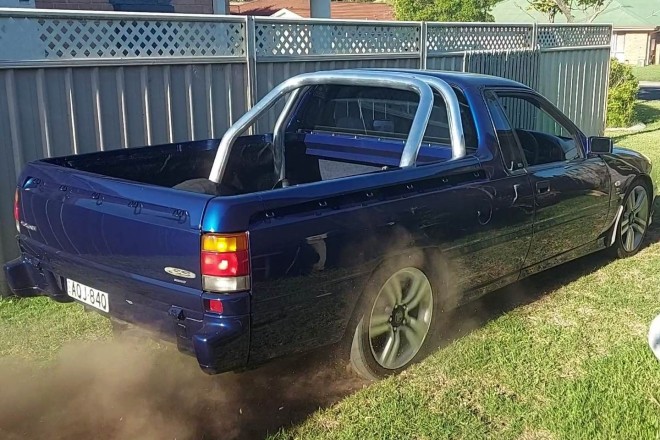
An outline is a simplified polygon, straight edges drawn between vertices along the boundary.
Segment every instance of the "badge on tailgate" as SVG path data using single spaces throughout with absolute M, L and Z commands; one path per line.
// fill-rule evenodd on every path
M 183 269 L 172 267 L 165 267 L 164 270 L 167 273 L 173 276 L 181 278 L 193 279 L 196 278 L 196 274 L 192 272 Z

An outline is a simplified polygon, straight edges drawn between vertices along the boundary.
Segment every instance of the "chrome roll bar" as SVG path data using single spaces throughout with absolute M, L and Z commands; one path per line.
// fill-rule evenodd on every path
M 285 159 L 285 132 L 288 121 L 291 119 L 291 113 L 298 101 L 302 88 L 298 88 L 292 92 L 288 99 L 282 112 L 278 118 L 274 128 L 273 137 L 273 143 L 274 167 L 279 176 L 280 181 L 284 182 L 286 177 L 285 172 L 286 168 Z
M 432 110 L 434 97 L 432 87 L 445 99 L 448 108 L 452 148 L 452 159 L 465 156 L 465 144 L 460 117 L 460 108 L 456 97 L 451 88 L 445 81 L 427 76 L 388 71 L 364 70 L 343 70 L 302 74 L 285 81 L 271 91 L 228 129 L 221 141 L 208 179 L 219 184 L 225 171 L 230 152 L 236 139 L 263 114 L 269 110 L 281 97 L 291 94 L 275 126 L 273 137 L 275 165 L 279 170 L 280 178 L 284 178 L 284 132 L 291 113 L 300 96 L 300 89 L 310 86 L 327 84 L 381 87 L 412 91 L 418 94 L 420 98 L 417 110 L 412 123 L 408 137 L 405 142 L 399 167 L 409 167 L 415 164 Z
M 447 107 L 450 137 L 452 152 L 452 160 L 464 157 L 466 154 L 466 144 L 460 111 L 460 105 L 454 91 L 447 82 L 439 78 L 424 74 L 422 70 L 418 76 L 416 71 L 408 71 L 404 72 L 398 71 L 386 71 L 389 73 L 406 78 L 412 77 L 420 79 L 437 91 L 444 100 Z M 418 156 L 415 153 L 414 162 Z M 382 70 L 373 70 L 376 71 L 384 71 Z

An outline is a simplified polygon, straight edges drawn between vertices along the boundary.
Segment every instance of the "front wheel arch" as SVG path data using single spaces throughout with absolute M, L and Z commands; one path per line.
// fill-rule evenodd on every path
M 617 208 L 617 218 L 608 235 L 612 240 L 609 251 L 613 257 L 624 258 L 634 255 L 642 249 L 653 215 L 653 187 L 651 179 L 648 175 L 640 175 L 631 180 L 626 187 L 621 203 Z M 646 214 L 644 230 L 640 239 L 633 249 L 629 249 L 624 244 L 622 233 L 627 226 L 630 220 L 626 221 L 629 216 L 627 203 L 633 192 L 640 187 L 644 189 L 647 199 L 648 212 Z

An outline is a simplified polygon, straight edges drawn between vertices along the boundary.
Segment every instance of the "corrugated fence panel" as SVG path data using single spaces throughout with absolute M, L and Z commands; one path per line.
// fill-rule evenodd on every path
M 59 156 L 120 148 L 217 137 L 221 136 L 235 119 L 247 111 L 245 64 L 229 63 L 216 64 L 99 66 L 0 69 L 0 152 L 6 159 L 0 165 L 0 256 L 2 262 L 15 257 L 18 251 L 14 240 L 15 232 L 12 212 L 13 196 L 17 173 L 26 162 L 49 156 Z M 1 280 L 0 290 L 6 286 Z
M 5 110 L 14 114 L 23 162 L 45 157 L 197 139 L 204 139 L 220 135 L 225 131 L 230 123 L 229 115 L 240 115 L 246 111 L 246 97 L 245 66 L 238 64 L 190 64 L 192 65 L 116 66 L 0 70 L 7 79 L 4 84 L 12 89 L 8 95 L 15 108 Z
M 566 25 L 539 25 L 537 32 L 537 43 L 541 51 L 538 91 L 550 99 L 588 135 L 602 134 L 604 130 L 607 93 L 607 82 L 609 71 L 611 27 L 607 25 L 584 26 L 570 24 Z
M 504 76 L 529 84 L 555 102 L 589 134 L 603 132 L 611 28 L 607 26 L 450 23 L 386 22 L 323 20 L 294 20 L 217 16 L 0 9 L 0 153 L 5 159 L 0 166 L 0 263 L 16 256 L 12 208 L 16 177 L 26 161 L 44 157 L 208 138 L 217 138 L 257 100 L 282 81 L 302 72 L 352 68 L 426 68 L 435 70 L 472 71 Z M 270 128 L 274 123 L 275 109 L 260 125 Z
M 541 73 L 538 91 L 552 101 L 588 135 L 599 135 L 603 133 L 605 128 L 605 118 L 607 86 L 607 79 L 610 53 L 609 49 L 573 50 L 541 52 L 540 57 L 539 68 Z
M 538 89 L 539 74 L 538 76 L 539 56 L 539 50 L 519 50 L 517 51 L 487 51 L 471 52 L 467 54 L 466 71 L 476 73 L 498 76 L 511 79 L 525 84 L 534 89 Z
M 464 65 L 464 61 L 465 55 L 461 54 L 459 55 L 429 56 L 427 59 L 427 69 L 432 70 L 459 71 L 463 71 Z
M 22 165 L 22 153 L 18 146 L 23 144 L 15 137 L 16 133 L 13 128 L 18 120 L 15 105 L 15 88 L 12 77 L 14 72 L 10 70 L 0 70 L 0 153 L 3 157 L 0 161 L 0 250 L 1 264 L 18 254 L 18 248 L 15 241 L 16 231 L 12 212 L 15 184 L 18 171 Z M 0 290 L 6 290 L 3 271 L 0 271 Z

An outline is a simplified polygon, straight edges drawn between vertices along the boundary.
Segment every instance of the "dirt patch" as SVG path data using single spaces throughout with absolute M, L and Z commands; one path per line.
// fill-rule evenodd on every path
M 75 344 L 63 349 L 57 360 L 45 367 L 28 367 L 5 360 L 0 367 L 4 374 L 0 380 L 0 437 L 4 439 L 145 439 L 217 439 L 262 438 L 268 433 L 301 421 L 317 408 L 328 406 L 366 384 L 336 363 L 327 355 L 319 353 L 275 362 L 256 370 L 209 377 L 199 370 L 194 360 L 177 353 L 175 349 L 151 350 L 129 341 L 98 344 Z

